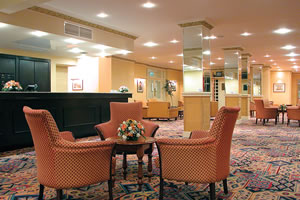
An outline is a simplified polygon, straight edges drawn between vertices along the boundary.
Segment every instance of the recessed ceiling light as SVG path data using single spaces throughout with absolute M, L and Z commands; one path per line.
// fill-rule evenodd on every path
M 67 43 L 70 43 L 76 45 L 77 44 L 84 43 L 84 41 L 73 38 L 71 38 L 63 40 Z
M 210 62 L 210 65 L 214 65 L 216 63 Z
M 267 54 L 263 57 L 269 58 L 267 57 L 269 57 L 271 56 Z
M 155 59 L 157 59 L 157 57 L 154 56 L 150 57 L 150 58 L 154 60 Z
M 296 65 L 296 62 L 293 62 L 294 65 Z
M 296 54 L 293 52 L 290 53 L 285 55 L 285 56 L 294 57 L 295 56 L 299 56 L 299 54 Z
M 97 15 L 97 16 L 101 18 L 105 18 L 108 17 L 108 14 L 107 14 L 103 12 L 102 12 Z
M 169 60 L 169 63 L 173 63 L 175 62 L 171 60 L 170 62 Z
M 202 53 L 205 55 L 210 55 L 212 53 L 208 50 L 207 50 Z
M 286 34 L 292 31 L 293 30 L 285 28 L 282 28 L 278 29 L 272 32 L 279 34 Z
M 126 54 L 131 53 L 131 51 L 125 50 L 119 50 L 115 52 L 117 53 L 115 54 L 119 54 L 128 55 Z
M 170 42 L 170 43 L 174 43 L 174 44 L 179 42 L 179 41 L 175 39 L 171 41 Z
M 273 65 L 277 65 L 277 63 L 273 63 Z
M 250 62 L 254 63 L 257 61 L 253 60 Z
M 210 36 L 206 36 L 202 38 L 208 40 L 213 40 L 217 38 L 216 36 L 212 35 Z M 201 34 L 201 36 L 202 36 L 202 35 Z
M 248 36 L 252 35 L 252 33 L 245 32 L 239 35 L 243 36 Z
M 239 52 L 236 52 L 233 54 L 238 55 L 239 55 Z
M 183 57 L 183 53 L 179 54 L 176 56 Z
M 217 60 L 222 60 L 224 58 L 218 57 Z
M 34 31 L 32 32 L 31 33 L 31 34 L 37 36 L 38 37 L 42 37 L 48 35 L 48 33 L 40 31 Z
M 296 47 L 292 45 L 287 45 L 282 47 L 281 48 L 281 49 L 290 50 L 297 48 Z
M 143 46 L 152 47 L 157 46 L 159 44 L 152 42 L 148 42 L 143 44 L 145 45 Z
M 142 6 L 146 8 L 152 8 L 156 6 L 154 3 L 148 2 L 146 4 L 145 2 Z
M 299 66 L 295 65 L 291 67 L 295 69 L 296 69 L 300 68 Z
M 2 23 L 0 21 L 0 28 L 2 28 L 8 26 L 8 24 Z
M 296 59 L 295 58 L 291 58 L 291 59 L 288 60 L 292 62 L 296 61 Z
M 272 62 L 275 60 L 272 59 L 268 61 Z
M 111 47 L 105 45 L 99 44 L 93 47 L 97 49 L 103 50 L 111 48 Z
M 80 53 L 84 51 L 78 48 L 71 48 L 73 49 L 69 50 L 70 52 L 75 53 Z
M 107 53 L 103 51 L 97 54 L 97 56 L 99 56 L 103 58 L 107 56 L 108 56 L 112 55 Z

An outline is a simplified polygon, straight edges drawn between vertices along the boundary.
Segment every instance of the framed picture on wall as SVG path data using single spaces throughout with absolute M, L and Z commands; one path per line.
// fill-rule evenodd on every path
M 170 80 L 169 82 L 170 86 L 168 87 L 170 87 L 172 91 L 176 91 L 177 83 L 177 81 L 175 80 Z
M 274 83 L 273 86 L 273 92 L 284 93 L 285 91 L 285 83 Z
M 145 79 L 137 79 L 137 93 L 143 93 L 145 85 Z
M 72 91 L 82 91 L 83 89 L 83 80 L 81 79 L 72 79 Z

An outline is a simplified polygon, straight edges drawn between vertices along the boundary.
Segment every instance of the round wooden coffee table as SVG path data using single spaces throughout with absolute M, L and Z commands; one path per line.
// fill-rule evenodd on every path
M 117 136 L 118 137 L 112 137 L 105 139 L 110 141 L 112 140 L 116 142 L 116 152 L 120 152 L 129 153 L 136 152 L 138 160 L 138 179 L 139 191 L 143 190 L 142 189 L 143 181 L 143 171 L 142 166 L 144 153 L 146 149 L 152 148 L 153 143 L 155 143 L 156 139 L 152 137 L 148 137 L 144 138 L 141 135 L 137 141 L 125 141 L 121 139 Z M 148 173 L 149 181 L 151 180 L 152 174 L 152 159 L 149 159 L 148 164 Z

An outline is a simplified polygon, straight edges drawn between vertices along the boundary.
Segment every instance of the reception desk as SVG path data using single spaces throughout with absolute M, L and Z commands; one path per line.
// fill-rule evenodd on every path
M 33 146 L 31 135 L 23 111 L 23 106 L 28 106 L 37 109 L 46 109 L 51 112 L 55 120 L 60 131 L 72 131 L 76 139 L 77 138 L 95 135 L 94 125 L 110 120 L 110 115 L 109 102 L 128 102 L 128 98 L 133 96 L 129 93 L 61 93 L 39 92 L 0 92 L 0 151 L 5 151 L 25 147 Z

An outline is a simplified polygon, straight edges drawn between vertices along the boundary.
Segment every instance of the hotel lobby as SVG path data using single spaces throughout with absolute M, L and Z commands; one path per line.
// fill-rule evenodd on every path
M 299 1 L 264 0 L 226 1 L 133 0 L 129 1 L 115 0 L 2 0 L 0 4 L 0 103 L 0 200 L 55 199 L 93 200 L 104 199 L 124 200 L 129 199 L 176 199 L 295 200 L 300 198 L 300 46 Z

